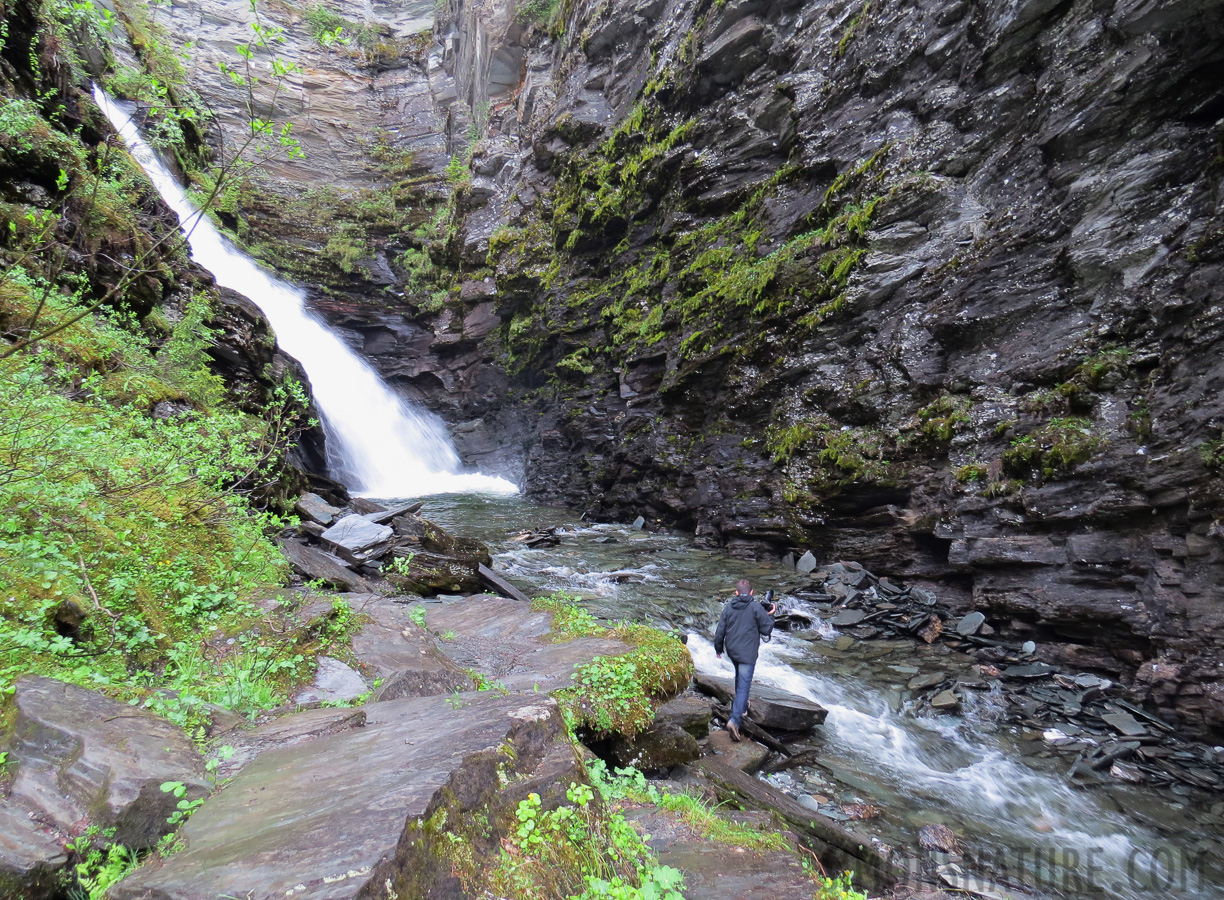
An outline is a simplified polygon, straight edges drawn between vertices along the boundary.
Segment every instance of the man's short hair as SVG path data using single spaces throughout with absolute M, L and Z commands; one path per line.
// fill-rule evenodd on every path
M 745 578 L 739 580 L 736 585 L 736 589 L 738 594 L 746 595 L 751 592 L 751 582 Z

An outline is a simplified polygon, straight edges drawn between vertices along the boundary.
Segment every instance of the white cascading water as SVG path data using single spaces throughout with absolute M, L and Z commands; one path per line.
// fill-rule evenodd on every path
M 1079 887 L 1065 892 L 1092 894 L 1102 890 L 1118 900 L 1148 900 L 1162 895 L 1160 887 L 1177 886 L 1177 896 L 1202 900 L 1219 898 L 1218 885 L 1207 883 L 1200 872 L 1183 870 L 1178 856 L 1156 834 L 1130 822 L 1095 795 L 1034 771 L 951 716 L 907 720 L 893 711 L 885 697 L 868 685 L 850 686 L 841 678 L 826 678 L 797 671 L 791 664 L 806 655 L 783 638 L 762 646 L 754 679 L 815 701 L 830 710 L 823 730 L 829 745 L 828 759 L 849 762 L 848 770 L 871 772 L 934 811 L 945 810 L 972 824 L 979 840 L 989 835 L 997 842 L 993 850 L 998 859 L 1047 887 Z M 729 661 L 716 658 L 711 642 L 704 635 L 690 634 L 687 644 L 699 672 L 734 677 Z
M 406 498 L 446 493 L 517 493 L 516 486 L 502 478 L 461 470 L 460 460 L 442 422 L 430 413 L 411 409 L 382 379 L 324 324 L 306 311 L 303 291 L 272 276 L 235 248 L 195 207 L 149 145 L 140 136 L 130 116 L 95 85 L 94 97 L 165 201 L 179 217 L 194 260 L 212 272 L 218 284 L 237 291 L 256 303 L 271 323 L 281 348 L 303 365 L 323 421 L 331 452 L 340 457 L 342 476 L 355 494 L 386 498 Z

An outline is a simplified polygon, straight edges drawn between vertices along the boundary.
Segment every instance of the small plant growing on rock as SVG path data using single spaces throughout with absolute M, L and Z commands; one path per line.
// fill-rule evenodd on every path
M 1072 471 L 1076 466 L 1090 458 L 1093 453 L 1103 445 L 1103 439 L 1093 433 L 1091 422 L 1082 418 L 1055 418 L 1026 435 L 1013 440 L 1011 448 L 1002 455 L 1002 465 L 1005 472 L 1018 478 L 1036 477 L 1049 478 Z
M 171 793 L 178 799 L 176 808 L 166 820 L 169 825 L 180 825 L 205 802 L 205 798 L 201 797 L 194 800 L 186 800 L 186 787 L 183 783 L 176 781 L 171 781 L 160 784 L 160 790 L 165 793 Z

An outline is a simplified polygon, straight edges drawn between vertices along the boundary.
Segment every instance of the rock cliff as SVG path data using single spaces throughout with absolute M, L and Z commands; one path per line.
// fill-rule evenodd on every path
M 527 446 L 525 481 L 530 493 L 605 517 L 644 515 L 736 549 L 814 547 L 824 558 L 851 557 L 892 573 L 941 581 L 943 593 L 1007 621 L 1057 659 L 1128 676 L 1158 704 L 1198 727 L 1224 726 L 1214 634 L 1221 627 L 1220 378 L 1221 144 L 1220 22 L 1206 3 L 848 3 L 650 2 L 620 4 L 566 3 L 527 37 L 471 28 L 468 4 L 452 3 L 439 22 L 460 35 L 448 65 L 526 45 L 518 90 L 503 96 L 491 80 L 488 136 L 475 147 L 460 258 L 466 266 L 494 268 L 506 370 L 539 421 Z
M 439 8 L 430 47 L 405 40 L 404 11 L 364 9 L 368 29 L 401 42 L 392 53 L 353 55 L 311 43 L 307 13 L 279 13 L 307 68 L 295 103 L 306 113 L 309 161 L 237 205 L 236 229 L 315 285 L 316 306 L 404 392 L 444 413 L 468 459 L 518 477 L 529 495 L 605 518 L 644 516 L 744 554 L 812 547 L 822 558 L 854 557 L 875 570 L 935 582 L 957 606 L 982 608 L 1059 660 L 1124 676 L 1167 713 L 1198 729 L 1224 730 L 1224 685 L 1218 679 L 1224 574 L 1221 328 L 1224 147 L 1221 20 L 1207 0 L 847 2 L 728 0 L 527 3 L 450 1 Z M 295 176 L 317 193 L 319 176 L 340 190 L 303 222 Z

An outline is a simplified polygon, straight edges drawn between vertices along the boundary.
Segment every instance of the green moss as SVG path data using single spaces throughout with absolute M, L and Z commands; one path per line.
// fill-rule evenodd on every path
M 1091 422 L 1082 418 L 1054 418 L 1031 432 L 1012 441 L 1011 446 L 1002 456 L 1003 471 L 1017 478 L 1049 478 L 1068 473 L 1087 459 L 1104 444 L 1104 440 L 1093 432 Z
M 945 394 L 918 411 L 921 435 L 929 443 L 937 445 L 946 445 L 959 433 L 965 430 L 970 423 L 969 414 L 972 404 L 968 397 Z
M 1224 437 L 1206 441 L 1199 445 L 1199 454 L 1206 467 L 1216 474 L 1224 473 Z
M 601 636 L 623 641 L 633 648 L 629 653 L 613 657 L 598 657 L 575 669 L 574 686 L 553 692 L 553 697 L 560 702 L 572 727 L 589 729 L 600 734 L 617 733 L 631 737 L 650 725 L 658 704 L 674 696 L 690 683 L 694 670 L 692 659 L 686 647 L 674 636 L 645 625 L 624 623 L 603 627 L 571 598 L 562 594 L 533 601 L 533 609 L 552 612 L 554 639 L 571 639 L 582 636 Z
M 986 480 L 988 472 L 988 466 L 981 464 L 968 464 L 956 468 L 954 471 L 954 476 L 958 482 L 963 484 L 981 482 Z
M 850 45 L 862 27 L 864 27 L 874 6 L 875 0 L 865 0 L 859 11 L 849 22 L 840 40 L 834 53 L 835 58 L 843 57 Z

